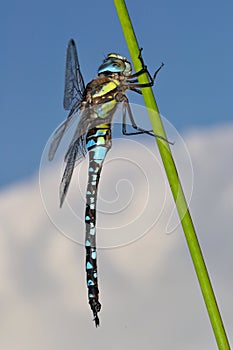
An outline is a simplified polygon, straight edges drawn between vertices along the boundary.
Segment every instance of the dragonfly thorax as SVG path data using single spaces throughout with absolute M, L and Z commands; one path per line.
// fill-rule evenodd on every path
M 124 57 L 118 54 L 114 53 L 110 53 L 104 60 L 98 70 L 98 75 L 102 74 L 107 75 L 113 74 L 116 73 L 121 73 L 125 76 L 130 76 L 132 73 L 132 67 L 130 62 Z

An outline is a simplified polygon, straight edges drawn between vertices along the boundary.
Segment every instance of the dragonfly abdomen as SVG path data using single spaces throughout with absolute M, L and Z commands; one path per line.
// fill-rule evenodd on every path
M 86 138 L 86 144 L 89 155 L 88 184 L 86 194 L 86 210 L 85 214 L 86 232 L 86 238 L 85 242 L 86 252 L 86 272 L 89 303 L 93 313 L 96 326 L 100 325 L 99 324 L 98 312 L 101 310 L 101 305 L 99 301 L 99 295 L 97 271 L 96 235 L 96 210 L 97 192 L 100 175 L 103 163 L 107 153 L 111 147 L 111 133 L 110 124 L 101 124 L 89 131 Z

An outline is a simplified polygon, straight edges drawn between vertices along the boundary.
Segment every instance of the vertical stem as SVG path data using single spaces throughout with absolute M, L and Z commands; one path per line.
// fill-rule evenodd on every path
M 157 143 L 167 176 L 168 180 L 180 219 L 194 266 L 203 296 L 207 309 L 219 350 L 228 350 L 230 347 L 225 331 L 212 286 L 195 231 L 195 230 L 187 204 L 182 188 L 174 161 L 171 152 L 169 145 L 165 142 L 157 138 Z M 139 47 L 124 0 L 114 0 L 115 5 L 121 24 L 122 28 L 134 66 L 136 71 L 140 70 L 141 66 L 140 60 L 138 59 Z M 147 107 L 154 133 L 163 137 L 166 137 L 165 131 L 160 117 L 158 108 L 151 88 L 146 88 L 142 91 L 146 107 Z M 146 74 L 139 78 L 139 83 L 148 83 L 148 78 Z

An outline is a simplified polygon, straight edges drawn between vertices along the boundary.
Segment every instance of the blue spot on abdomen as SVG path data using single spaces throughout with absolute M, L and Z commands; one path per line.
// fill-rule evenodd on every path
M 86 266 L 86 270 L 87 268 L 88 270 L 93 268 L 93 265 L 89 262 L 87 262 Z

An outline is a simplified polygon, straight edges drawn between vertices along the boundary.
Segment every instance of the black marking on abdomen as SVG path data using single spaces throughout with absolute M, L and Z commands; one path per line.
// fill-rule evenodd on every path
M 88 132 L 86 139 L 87 149 L 89 152 L 89 161 L 88 182 L 86 194 L 86 208 L 85 212 L 86 234 L 85 246 L 86 248 L 86 273 L 89 303 L 93 313 L 96 327 L 99 326 L 99 320 L 98 313 L 101 309 L 101 305 L 99 301 L 99 291 L 98 286 L 97 265 L 96 240 L 96 208 L 97 192 L 100 175 L 104 160 L 107 153 L 111 146 L 111 130 L 109 124 L 102 124 Z

